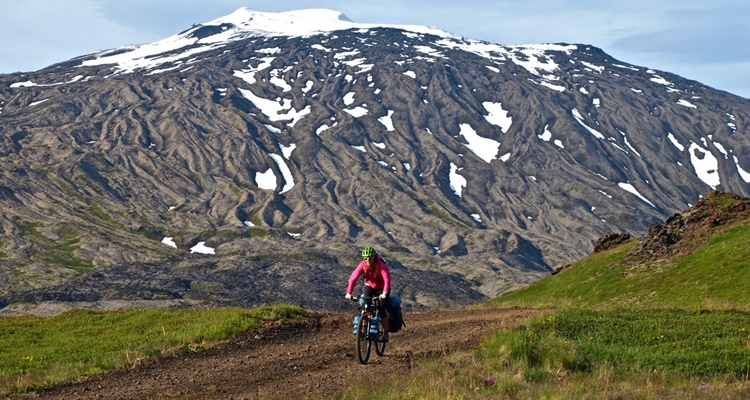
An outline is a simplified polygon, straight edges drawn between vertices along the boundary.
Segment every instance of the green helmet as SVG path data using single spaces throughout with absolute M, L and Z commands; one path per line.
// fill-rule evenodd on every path
M 374 249 L 371 247 L 366 247 L 362 250 L 361 255 L 363 258 L 372 257 L 376 254 Z

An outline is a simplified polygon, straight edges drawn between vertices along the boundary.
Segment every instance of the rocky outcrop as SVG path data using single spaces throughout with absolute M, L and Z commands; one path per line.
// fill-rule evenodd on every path
M 649 229 L 648 235 L 641 240 L 638 245 L 629 251 L 628 255 L 635 259 L 653 260 L 673 255 L 688 253 L 702 244 L 717 228 L 726 226 L 738 221 L 746 221 L 750 215 L 750 199 L 735 194 L 712 191 L 683 213 L 676 213 L 667 218 L 664 223 L 653 224 Z
M 618 246 L 631 238 L 631 236 L 628 232 L 624 232 L 618 233 L 609 232 L 597 240 L 594 246 L 593 254 L 594 254 L 608 250 Z

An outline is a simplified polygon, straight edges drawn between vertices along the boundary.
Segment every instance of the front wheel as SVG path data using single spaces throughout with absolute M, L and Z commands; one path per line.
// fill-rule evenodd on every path
M 357 328 L 356 341 L 358 357 L 361 364 L 367 364 L 370 355 L 372 342 L 369 339 L 369 335 L 370 321 L 364 314 L 360 317 Z

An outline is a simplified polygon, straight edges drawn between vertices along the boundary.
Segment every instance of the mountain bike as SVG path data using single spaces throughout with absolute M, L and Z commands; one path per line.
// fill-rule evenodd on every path
M 356 337 L 356 342 L 358 358 L 361 364 L 367 364 L 371 352 L 371 348 L 374 344 L 377 356 L 383 356 L 386 348 L 386 343 L 383 339 L 384 332 L 379 322 L 379 318 L 384 318 L 387 316 L 379 316 L 380 299 L 376 297 L 368 299 L 361 295 L 358 297 L 352 297 L 352 301 L 356 301 L 360 303 L 358 316 L 355 316 L 354 333 Z

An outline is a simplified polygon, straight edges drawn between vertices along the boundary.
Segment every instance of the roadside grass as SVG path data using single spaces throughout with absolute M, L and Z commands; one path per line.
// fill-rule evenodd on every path
M 199 351 L 233 337 L 247 330 L 261 327 L 264 322 L 289 320 L 307 318 L 307 313 L 299 307 L 283 304 L 250 309 L 226 308 L 197 310 L 189 309 L 149 309 L 114 311 L 97 311 L 73 310 L 46 319 L 32 316 L 0 318 L 0 395 L 44 388 L 83 376 L 115 368 L 131 366 L 156 358 L 168 357 L 187 352 Z
M 353 385 L 341 395 L 342 399 L 474 399 L 494 398 L 513 399 L 743 399 L 750 398 L 750 313 L 730 310 L 703 311 L 637 309 L 614 309 L 610 310 L 564 310 L 532 319 L 514 329 L 501 331 L 488 338 L 474 352 L 458 352 L 442 357 L 427 357 L 416 362 L 409 375 L 392 377 L 377 387 L 364 380 Z

